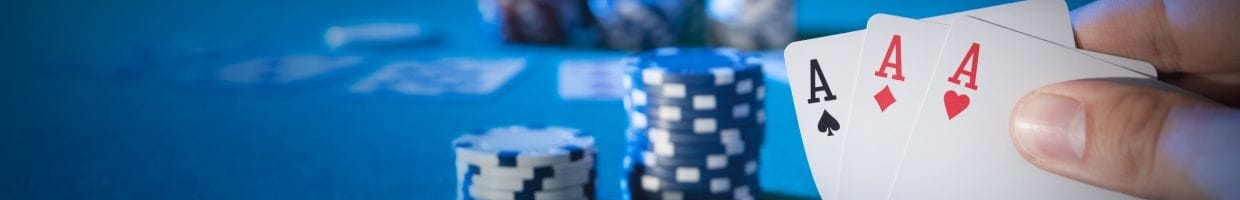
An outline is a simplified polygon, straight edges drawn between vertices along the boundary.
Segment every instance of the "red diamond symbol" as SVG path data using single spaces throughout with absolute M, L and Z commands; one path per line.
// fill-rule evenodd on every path
M 881 111 L 885 111 L 888 107 L 896 101 L 888 86 L 884 86 L 884 88 L 873 96 L 878 104 Z

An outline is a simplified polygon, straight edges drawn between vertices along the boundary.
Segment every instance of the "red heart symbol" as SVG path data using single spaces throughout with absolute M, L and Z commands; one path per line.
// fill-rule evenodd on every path
M 950 90 L 945 93 L 943 97 L 944 103 L 947 113 L 949 120 L 952 119 L 969 106 L 970 99 L 967 95 L 963 94 L 958 94 L 956 91 Z

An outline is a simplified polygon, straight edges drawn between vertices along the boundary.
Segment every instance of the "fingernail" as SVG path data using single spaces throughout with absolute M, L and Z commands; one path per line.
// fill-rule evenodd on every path
M 1025 152 L 1029 153 L 1040 162 L 1077 162 L 1082 158 L 1085 146 L 1085 135 L 1086 123 L 1085 114 L 1080 102 L 1073 99 L 1058 95 L 1042 93 L 1037 93 L 1023 99 L 1015 112 L 1013 134 L 1015 140 Z

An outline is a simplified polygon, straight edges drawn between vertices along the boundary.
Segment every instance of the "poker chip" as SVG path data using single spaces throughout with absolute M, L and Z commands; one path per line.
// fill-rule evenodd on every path
M 729 199 L 748 200 L 755 199 L 754 195 L 752 195 L 757 193 L 748 185 L 740 185 L 731 189 L 731 191 L 715 193 L 695 191 L 662 190 L 660 191 L 641 191 L 638 196 L 645 200 L 674 200 L 697 199 Z
M 672 98 L 686 98 L 698 95 L 711 95 L 729 97 L 738 97 L 748 95 L 754 95 L 756 88 L 763 87 L 762 81 L 754 81 L 762 77 L 736 77 L 739 79 L 729 84 L 719 85 L 714 85 L 706 87 L 692 87 L 692 85 L 677 83 L 666 83 L 658 85 L 634 84 L 632 79 L 623 79 L 622 84 L 628 88 L 625 89 L 636 89 L 648 92 L 648 95 L 655 97 Z
M 571 128 L 535 125 L 498 127 L 464 134 L 452 142 L 457 156 L 458 199 L 502 199 L 525 200 L 561 199 L 594 199 L 594 185 L 597 179 L 596 170 L 597 153 L 593 138 Z
M 673 45 L 688 37 L 682 38 L 683 33 L 693 32 L 690 26 L 694 20 L 705 21 L 699 18 L 694 18 L 693 11 L 701 7 L 696 0 L 663 0 L 659 1 L 639 0 L 589 0 L 590 12 L 598 23 L 599 30 L 603 45 L 614 49 L 639 50 Z
M 466 164 L 467 167 L 473 169 L 474 175 L 483 175 L 493 177 L 521 179 L 546 178 L 558 177 L 567 174 L 578 174 L 588 171 L 593 168 L 594 161 L 592 156 L 575 161 L 564 163 L 559 163 L 551 165 L 532 167 L 521 167 L 499 166 L 484 165 Z
M 757 153 L 748 153 L 736 155 L 730 155 L 718 154 L 695 157 L 673 157 L 656 155 L 651 152 L 642 152 L 640 156 L 642 165 L 653 167 L 694 167 L 712 170 L 716 169 L 735 168 L 745 166 L 749 161 L 757 159 Z
M 642 190 L 647 191 L 677 190 L 684 191 L 700 191 L 714 193 L 721 193 L 730 191 L 734 185 L 747 185 L 757 183 L 757 176 L 714 177 L 703 179 L 697 182 L 686 182 L 649 175 L 643 175 L 641 179 Z
M 656 120 L 649 119 L 652 116 L 644 116 L 644 113 L 632 111 L 629 112 L 631 121 L 634 122 L 631 126 L 634 128 L 658 128 L 694 134 L 706 134 L 737 128 L 757 126 L 761 126 L 765 124 L 765 115 L 764 111 L 760 110 L 755 113 L 751 120 L 745 119 L 733 119 L 729 117 L 716 118 L 706 117 L 697 117 L 678 121 Z
M 709 30 L 709 42 L 714 45 L 721 46 L 728 46 L 746 50 L 777 49 L 782 48 L 795 39 L 795 11 L 792 0 L 765 0 L 761 1 L 743 0 L 706 0 L 706 13 Z
M 751 110 L 752 106 L 742 106 L 727 114 L 715 115 L 695 115 L 692 113 L 686 114 L 685 110 L 672 107 L 662 107 L 648 113 L 634 110 L 629 111 L 630 115 L 634 115 L 645 116 L 649 128 L 659 128 L 671 130 L 689 130 L 695 133 L 704 134 L 753 125 L 765 123 L 765 111 L 759 107 L 755 110 Z
M 689 86 L 697 86 L 694 91 L 701 92 L 725 92 L 729 90 L 743 89 L 744 85 L 741 81 L 747 80 L 760 79 L 760 72 L 751 69 L 747 69 L 739 72 L 732 68 L 726 67 L 716 67 L 706 74 L 675 76 L 669 76 L 669 69 L 663 68 L 658 65 L 654 65 L 650 68 L 644 69 L 625 80 L 632 82 L 631 87 L 653 87 L 660 86 L 675 89 L 670 87 L 678 86 L 683 87 L 687 84 L 693 84 Z M 664 94 L 661 92 L 653 94 L 656 95 Z M 724 86 L 737 86 L 732 88 Z
M 574 43 L 579 40 L 590 40 L 594 34 L 588 30 L 593 18 L 588 14 L 584 0 L 479 0 L 477 5 L 483 20 L 483 30 L 503 41 L 522 43 L 547 44 L 563 44 Z
M 686 182 L 691 183 L 715 177 L 732 177 L 751 176 L 755 174 L 757 169 L 757 160 L 746 161 L 743 167 L 737 167 L 717 169 L 707 169 L 698 167 L 684 166 L 669 167 L 651 166 L 646 166 L 645 174 L 670 179 L 680 182 Z
M 513 126 L 492 129 L 482 133 L 473 133 L 462 136 L 454 141 L 457 156 L 466 160 L 471 163 L 487 165 L 510 166 L 533 166 L 569 162 L 583 159 L 587 153 L 594 151 L 594 141 L 592 137 L 586 136 L 573 129 L 558 127 L 531 127 Z
M 685 144 L 689 145 L 698 144 L 732 144 L 755 143 L 761 143 L 764 141 L 763 130 L 755 127 L 739 128 L 730 128 L 724 129 L 711 133 L 700 134 L 696 133 L 690 134 L 686 134 L 672 130 L 657 128 L 635 128 L 631 129 L 634 134 L 644 138 L 650 142 L 672 144 Z
M 654 95 L 650 95 L 647 91 L 635 89 L 629 90 L 627 96 L 630 100 L 632 106 L 669 105 L 682 106 L 691 108 L 697 110 L 707 110 L 718 109 L 730 105 L 742 104 L 746 103 L 751 104 L 755 104 L 765 100 L 765 87 L 759 86 L 753 94 L 732 96 L 707 94 L 698 94 L 682 97 L 671 98 Z
M 700 85 L 723 85 L 732 84 L 738 80 L 745 78 L 761 77 L 761 64 L 750 60 L 760 60 L 754 55 L 740 52 L 734 49 L 726 48 L 661 48 L 636 55 L 638 60 L 631 62 L 626 70 L 633 74 L 632 79 L 636 80 L 633 85 L 643 84 L 650 85 L 662 85 L 666 83 L 678 83 Z
M 631 151 L 626 153 L 622 160 L 621 172 L 619 175 L 619 183 L 621 194 L 621 199 L 640 199 L 640 195 L 634 195 L 631 191 L 640 191 L 641 186 L 640 183 L 640 177 L 644 172 L 644 168 L 640 166 L 639 159 L 640 153 L 632 153 Z
M 648 151 L 660 156 L 681 157 L 696 157 L 721 154 L 730 156 L 735 155 L 740 155 L 750 151 L 756 151 L 761 144 L 757 143 L 727 144 L 676 144 L 651 142 L 648 147 Z
M 638 90 L 630 90 L 630 93 L 635 93 L 632 91 L 638 91 L 645 94 L 636 94 L 646 97 L 644 100 L 635 99 L 634 105 L 640 106 L 661 105 L 668 105 L 683 106 L 698 110 L 705 110 L 726 108 L 729 106 L 739 104 L 754 104 L 765 100 L 765 95 L 756 92 L 765 92 L 764 85 L 756 88 L 754 93 L 737 95 L 701 94 L 691 94 L 680 97 L 667 97 L 648 93 L 648 91 Z
M 573 200 L 586 199 L 593 194 L 593 184 L 588 184 L 579 186 L 559 189 L 539 191 L 525 192 L 515 192 L 474 187 L 470 188 L 468 195 L 473 198 L 477 199 L 500 200 Z
M 593 171 L 588 170 L 572 174 L 567 174 L 559 176 L 542 178 L 519 179 L 507 178 L 499 178 L 480 175 L 470 175 L 472 180 L 473 186 L 484 188 L 500 190 L 523 191 L 531 191 L 557 189 L 584 185 L 593 181 L 594 179 Z
M 630 125 L 626 131 L 627 145 L 622 188 L 631 199 L 752 199 L 750 188 L 757 188 L 757 169 L 761 146 L 764 141 L 765 111 L 764 106 L 765 88 L 761 63 L 749 54 L 726 48 L 660 48 L 636 54 L 625 60 L 627 77 L 622 82 L 628 91 L 623 99 Z

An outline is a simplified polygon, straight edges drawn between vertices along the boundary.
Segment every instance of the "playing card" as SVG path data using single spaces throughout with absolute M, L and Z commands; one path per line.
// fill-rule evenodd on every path
M 594 101 L 613 100 L 620 100 L 625 93 L 624 88 L 621 81 L 624 76 L 624 64 L 621 59 L 615 58 L 613 59 L 573 60 L 566 60 L 561 62 L 558 69 L 558 92 L 561 99 L 566 100 Z
M 1089 56 L 1081 52 L 1012 30 L 975 17 L 960 17 L 951 27 L 920 112 L 897 179 L 892 186 L 890 198 L 899 199 L 951 198 L 956 199 L 1110 199 L 1127 197 L 1122 194 L 1098 188 L 1043 171 L 1025 161 L 1012 145 L 1008 133 L 1008 121 L 1011 110 L 1020 97 L 1039 87 L 1063 81 L 1088 78 L 1115 77 L 1145 77 L 1138 73 Z
M 834 199 L 839 185 L 838 178 L 844 144 L 851 128 L 839 126 L 848 123 L 853 99 L 853 76 L 858 73 L 856 67 L 865 30 L 859 30 L 835 35 L 794 42 L 785 49 L 785 61 L 802 139 L 813 177 L 821 197 Z M 1062 44 L 1072 44 L 1073 38 L 1065 4 L 1060 1 L 1022 1 L 930 18 L 926 20 L 941 20 L 950 21 L 954 18 L 973 14 L 982 18 L 994 18 L 1004 21 L 1008 26 L 1018 30 L 1031 30 L 1034 34 L 1057 35 L 1052 40 Z M 1056 13 L 1049 17 L 1045 13 Z M 1059 22 L 1054 24 L 1046 22 Z
M 991 21 L 1046 40 L 1066 46 L 1075 46 L 1075 39 L 1068 8 L 1065 2 L 1061 0 L 1036 0 L 1032 1 L 1023 1 L 967 11 L 922 19 L 928 21 L 943 24 L 950 24 L 958 18 L 966 16 L 974 16 Z
M 855 77 L 853 96 L 863 98 L 852 102 L 852 113 L 849 117 L 850 135 L 845 145 L 840 174 L 840 186 L 838 195 L 839 199 L 878 199 L 885 198 L 891 182 L 894 178 L 900 164 L 908 135 L 912 130 L 915 119 L 932 74 L 949 27 L 942 24 L 882 14 L 870 17 Z
M 845 136 L 840 132 L 849 130 L 839 125 L 847 122 L 847 118 L 840 118 L 836 116 L 847 116 L 851 110 L 849 106 L 853 98 L 849 96 L 840 97 L 836 94 L 852 94 L 852 87 L 842 84 L 856 73 L 856 58 L 861 53 L 857 50 L 864 35 L 863 30 L 795 42 L 785 48 L 785 63 L 789 74 L 788 78 L 798 124 L 808 161 L 820 196 L 824 198 L 833 199 L 837 187 L 836 183 Z
M 866 36 L 856 78 L 854 96 L 873 96 L 865 101 L 854 101 L 850 124 L 844 124 L 860 134 L 852 135 L 845 146 L 841 162 L 839 198 L 844 199 L 874 199 L 885 198 L 903 157 L 905 146 L 914 124 L 910 123 L 894 123 L 915 121 L 927 88 L 931 73 L 938 59 L 939 51 L 948 29 L 948 25 L 881 14 L 872 17 L 866 31 Z M 1126 64 L 1131 67 L 1153 69 L 1148 63 L 1094 52 L 1082 51 L 1096 58 L 1105 58 Z
M 1000 5 L 979 9 L 926 18 L 922 20 L 944 24 L 951 24 L 956 18 L 966 15 L 974 16 L 1015 30 L 1030 35 L 1067 47 L 1075 48 L 1075 38 L 1070 19 L 1069 11 L 1065 2 L 1056 0 L 1044 0 L 1040 1 L 1024 1 Z M 1157 75 L 1156 69 L 1151 64 L 1141 61 L 1085 50 L 1076 49 L 1080 51 L 1085 52 L 1091 56 L 1138 72 L 1155 79 Z
M 526 63 L 524 59 L 507 59 L 483 60 L 468 58 L 444 58 L 434 62 L 414 61 L 400 61 L 387 64 L 377 71 L 350 86 L 348 91 L 357 94 L 388 95 L 418 97 L 470 97 L 490 95 L 495 93 L 525 69 Z
M 1141 74 L 1150 78 L 1157 78 L 1157 72 L 1155 67 L 1150 63 L 1142 61 L 1103 53 L 1079 49 L 1076 50 L 1090 56 L 1107 62 L 1112 64 L 1117 65 Z

